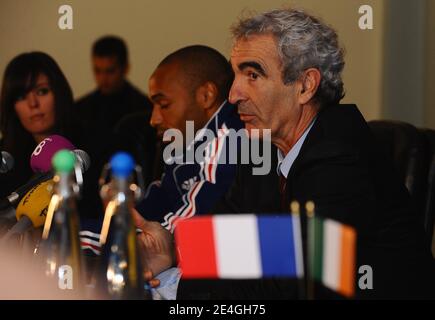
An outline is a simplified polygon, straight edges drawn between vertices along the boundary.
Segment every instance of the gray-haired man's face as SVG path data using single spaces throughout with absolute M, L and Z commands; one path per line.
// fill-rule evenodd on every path
M 278 54 L 276 42 L 272 35 L 252 35 L 247 38 L 239 39 L 235 44 L 231 53 L 231 61 L 232 67 L 235 73 L 235 79 L 232 86 L 229 97 L 229 101 L 238 105 L 238 110 L 241 120 L 245 122 L 246 127 L 249 131 L 254 128 L 263 129 L 271 129 L 272 141 L 283 138 L 282 135 L 288 134 L 295 122 L 298 114 L 297 109 L 298 103 L 295 84 L 285 85 L 282 80 L 282 67 L 280 58 Z

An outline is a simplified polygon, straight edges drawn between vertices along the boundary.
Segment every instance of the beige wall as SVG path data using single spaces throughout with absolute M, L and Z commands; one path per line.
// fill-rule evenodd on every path
M 131 71 L 129 77 L 133 83 L 143 90 L 147 91 L 147 80 L 157 63 L 166 55 L 176 49 L 186 45 L 198 43 L 209 45 L 216 48 L 228 56 L 230 49 L 229 27 L 237 18 L 243 10 L 252 10 L 261 11 L 290 4 L 307 9 L 321 17 L 337 29 L 342 42 L 347 52 L 344 76 L 346 91 L 345 101 L 357 103 L 367 119 L 374 119 L 389 115 L 384 113 L 384 85 L 385 79 L 383 70 L 384 54 L 385 19 L 387 0 L 310 0 L 290 1 L 268 0 L 223 0 L 219 1 L 205 0 L 126 0 L 122 1 L 110 0 L 72 0 L 68 1 L 48 0 L 0 0 L 0 71 L 2 75 L 7 62 L 20 52 L 32 50 L 40 50 L 48 52 L 57 60 L 72 85 L 76 97 L 80 96 L 94 87 L 89 58 L 91 44 L 98 37 L 107 34 L 116 34 L 126 39 L 129 46 L 131 62 Z M 60 4 L 70 4 L 74 11 L 74 30 L 60 31 L 57 26 L 59 16 L 57 12 Z M 374 30 L 359 30 L 358 25 L 358 7 L 363 4 L 372 5 L 374 12 Z
M 426 42 L 425 51 L 425 62 L 426 62 L 424 71 L 425 79 L 425 97 L 424 124 L 426 127 L 435 128 L 435 1 L 427 1 L 426 16 L 426 25 L 425 29 L 426 31 L 425 38 Z M 434 248 L 434 256 L 435 254 L 435 247 Z
M 384 64 L 383 68 L 384 72 L 383 111 L 382 116 L 383 118 L 406 121 L 415 125 L 420 126 L 424 126 L 424 85 L 425 81 L 424 77 L 425 61 L 424 51 L 425 45 L 425 19 L 426 1 L 422 0 L 417 1 L 403 0 L 388 0 L 387 5 L 387 10 L 384 18 L 385 24 L 384 51 Z

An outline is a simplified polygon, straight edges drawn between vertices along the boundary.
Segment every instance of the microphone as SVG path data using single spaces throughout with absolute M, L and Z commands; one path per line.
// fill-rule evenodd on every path
M 0 200 L 0 210 L 4 210 L 14 205 L 31 189 L 38 184 L 53 178 L 51 159 L 56 152 L 62 149 L 74 150 L 75 148 L 69 140 L 59 135 L 51 135 L 40 142 L 33 151 L 30 160 L 30 165 L 33 171 L 36 173 L 29 181 L 6 197 Z
M 56 152 L 63 149 L 74 150 L 75 148 L 73 144 L 67 139 L 59 135 L 52 135 L 42 140 L 34 150 L 31 156 L 30 163 L 31 167 L 34 172 L 46 172 L 52 170 L 52 164 L 51 162 L 52 158 Z
M 39 184 L 53 178 L 53 172 L 41 172 L 35 174 L 28 182 L 21 186 L 9 195 L 6 197 L 0 200 L 0 210 L 6 209 L 17 204 L 26 193 L 33 188 Z
M 0 174 L 5 173 L 6 173 L 12 169 L 14 165 L 14 160 L 11 154 L 5 151 L 1 151 L 0 154 Z
M 65 148 L 71 150 L 75 149 L 70 141 L 63 137 L 58 135 L 51 135 L 39 143 L 34 150 L 30 158 L 30 163 L 32 170 L 36 173 L 30 180 L 6 197 L 0 200 L 0 210 L 5 210 L 18 203 L 25 194 L 31 189 L 40 183 L 53 178 L 53 174 L 51 171 L 51 157 L 58 151 Z
M 7 241 L 12 235 L 21 235 L 33 226 L 35 228 L 41 227 L 45 223 L 48 207 L 51 199 L 53 184 L 53 180 L 47 180 L 49 181 L 42 182 L 30 189 L 21 200 L 18 205 L 16 211 L 16 217 L 18 221 L 7 233 L 2 240 Z
M 27 183 L 20 187 L 5 198 L 0 200 L 0 210 L 3 210 L 18 203 L 27 192 L 39 184 L 48 180 L 52 179 L 54 175 L 52 171 L 46 172 L 37 172 Z M 78 149 L 73 151 L 76 156 L 79 165 L 82 172 L 84 172 L 89 169 L 90 165 L 90 159 L 88 154 L 82 150 Z M 49 161 L 51 162 L 51 158 Z
M 73 151 L 76 161 L 74 165 L 74 170 L 77 184 L 79 188 L 81 188 L 83 184 L 83 173 L 89 168 L 90 164 L 90 158 L 88 154 L 84 151 L 79 149 L 77 149 Z
M 84 151 L 80 149 L 76 149 L 72 151 L 75 155 L 78 163 L 82 172 L 84 172 L 88 170 L 91 164 L 91 161 L 89 155 Z

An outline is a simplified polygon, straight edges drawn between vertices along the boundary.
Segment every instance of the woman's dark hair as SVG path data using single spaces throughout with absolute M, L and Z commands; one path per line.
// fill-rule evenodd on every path
M 0 130 L 2 134 L 2 149 L 10 152 L 16 157 L 24 156 L 28 160 L 36 144 L 31 134 L 25 130 L 21 123 L 15 110 L 15 104 L 18 98 L 34 88 L 39 75 L 43 74 L 48 78 L 50 86 L 54 96 L 55 106 L 55 124 L 52 133 L 60 134 L 70 139 L 73 132 L 72 114 L 73 102 L 73 98 L 72 91 L 62 71 L 52 57 L 45 53 L 41 52 L 30 52 L 21 54 L 15 57 L 7 66 L 4 75 L 0 99 Z

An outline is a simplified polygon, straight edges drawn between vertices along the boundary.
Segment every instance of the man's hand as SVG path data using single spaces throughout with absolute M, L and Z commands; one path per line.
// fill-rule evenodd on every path
M 144 273 L 144 277 L 145 281 L 147 281 L 152 288 L 157 288 L 160 284 L 160 280 L 154 277 L 151 271 L 146 271 L 145 269 Z
M 146 280 L 149 280 L 151 286 L 154 287 L 159 285 L 157 279 L 153 279 L 153 277 L 173 266 L 176 262 L 173 239 L 173 235 L 168 231 L 162 227 L 160 223 L 145 220 L 135 209 L 132 209 L 133 220 L 137 228 L 141 229 L 142 233 L 138 235 L 139 248 L 141 252 L 141 256 L 144 263 L 145 272 L 144 272 Z

